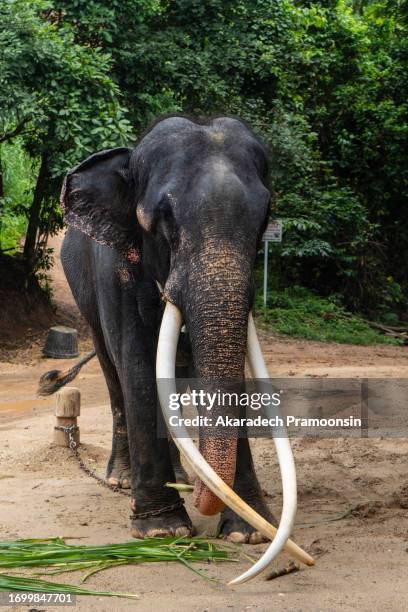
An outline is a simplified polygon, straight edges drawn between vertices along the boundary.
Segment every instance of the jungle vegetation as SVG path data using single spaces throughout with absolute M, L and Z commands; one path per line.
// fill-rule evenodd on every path
M 161 114 L 180 112 L 202 115 L 224 113 L 242 116 L 265 139 L 270 151 L 274 217 L 283 219 L 284 242 L 271 248 L 271 288 L 290 309 L 288 291 L 297 286 L 296 302 L 320 299 L 341 309 L 392 323 L 407 316 L 408 262 L 407 150 L 407 4 L 399 0 L 330 0 L 314 2 L 279 0 L 13 0 L 0 0 L 0 250 L 25 262 L 27 274 L 42 274 L 51 263 L 45 240 L 62 226 L 59 193 L 63 176 L 68 169 L 94 151 L 133 142 L 151 120 Z

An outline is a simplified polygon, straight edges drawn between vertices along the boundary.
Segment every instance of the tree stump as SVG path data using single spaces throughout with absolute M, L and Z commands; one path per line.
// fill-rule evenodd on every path
M 57 392 L 56 397 L 55 415 L 56 417 L 56 426 L 54 429 L 54 443 L 59 446 L 69 447 L 70 439 L 69 432 L 59 428 L 72 426 L 73 428 L 71 435 L 77 446 L 80 440 L 79 429 L 77 423 L 77 418 L 80 414 L 80 390 L 74 387 L 65 387 Z

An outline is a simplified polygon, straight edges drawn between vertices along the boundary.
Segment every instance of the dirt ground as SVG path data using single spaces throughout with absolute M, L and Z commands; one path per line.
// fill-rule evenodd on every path
M 317 565 L 267 582 L 262 575 L 251 582 L 231 589 L 225 584 L 248 567 L 248 561 L 203 566 L 204 571 L 219 582 L 206 581 L 178 564 L 151 564 L 113 569 L 93 576 L 88 586 L 96 589 L 134 592 L 140 595 L 139 601 L 84 597 L 78 598 L 77 611 L 141 610 L 196 611 L 253 610 L 328 611 L 338 610 L 397 611 L 408 609 L 408 439 L 354 439 L 316 440 L 299 438 L 292 441 L 298 474 L 299 508 L 293 539 L 315 556 Z M 62 535 L 86 544 L 117 542 L 129 539 L 129 500 L 104 488 L 81 472 L 68 449 L 55 447 L 52 442 L 54 399 L 38 399 L 35 394 L 38 377 L 46 370 L 67 366 L 72 361 L 42 359 L 41 348 L 44 336 L 41 332 L 33 343 L 0 363 L 0 539 Z M 408 348 L 385 346 L 362 347 L 287 340 L 261 332 L 262 342 L 271 374 L 277 376 L 391 377 L 408 379 Z M 93 360 L 82 371 L 75 383 L 82 392 L 81 437 L 84 457 L 102 476 L 107 460 L 111 437 L 111 420 L 106 387 L 97 361 Z M 259 439 L 252 442 L 257 472 L 273 511 L 278 515 L 281 505 L 280 480 L 273 442 Z M 85 326 L 80 322 L 57 260 L 54 272 L 57 312 L 65 322 L 68 316 L 81 330 L 81 350 L 90 348 Z M 187 507 L 199 533 L 208 536 L 214 535 L 217 520 L 198 516 L 185 496 Z M 259 557 L 266 545 L 242 547 L 249 554 Z M 69 574 L 58 579 L 68 581 L 79 580 L 81 575 Z M 283 566 L 289 559 L 282 555 L 274 567 Z M 40 610 L 53 610 L 41 605 Z

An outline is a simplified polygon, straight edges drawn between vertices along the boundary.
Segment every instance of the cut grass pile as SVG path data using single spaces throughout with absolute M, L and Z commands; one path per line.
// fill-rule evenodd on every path
M 45 593 L 62 592 L 83 595 L 98 595 L 130 597 L 137 597 L 127 593 L 101 592 L 89 590 L 79 586 L 55 583 L 31 577 L 10 575 L 2 573 L 3 570 L 19 570 L 23 568 L 45 568 L 38 575 L 55 575 L 70 571 L 86 570 L 82 583 L 95 573 L 112 567 L 149 562 L 178 562 L 207 578 L 203 573 L 191 566 L 194 562 L 233 561 L 237 556 L 228 548 L 216 546 L 211 542 L 201 538 L 169 537 L 165 538 L 136 539 L 125 543 L 94 546 L 86 546 L 66 543 L 63 538 L 35 539 L 8 541 L 0 541 L 0 591 L 29 591 Z
M 70 585 L 42 580 L 38 578 L 23 577 L 19 576 L 0 574 L 0 592 L 22 592 L 45 593 L 49 594 L 56 593 L 63 593 L 77 595 L 91 595 L 115 597 L 138 598 L 138 594 L 99 591 L 88 589 L 75 585 Z

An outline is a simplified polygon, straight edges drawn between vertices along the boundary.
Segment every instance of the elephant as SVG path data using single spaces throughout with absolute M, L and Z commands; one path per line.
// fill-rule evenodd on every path
M 159 118 L 143 133 L 134 148 L 120 147 L 95 153 L 70 171 L 65 178 L 60 201 L 67 229 L 61 250 L 62 266 L 78 307 L 90 327 L 96 353 L 108 386 L 113 419 L 112 449 L 107 469 L 107 482 L 131 489 L 131 533 L 136 538 L 191 535 L 194 529 L 178 491 L 164 486 L 166 482 L 186 481 L 178 450 L 172 441 L 157 435 L 159 420 L 155 366 L 161 323 L 167 308 L 173 308 L 186 328 L 178 345 L 178 359 L 183 358 L 181 368 L 203 381 L 229 379 L 244 382 L 249 318 L 255 300 L 254 268 L 257 250 L 268 219 L 271 195 L 268 186 L 268 158 L 265 145 L 244 121 L 234 117 L 220 116 L 203 119 L 180 115 Z M 273 520 L 258 483 L 248 439 L 233 432 L 215 438 L 200 434 L 199 455 L 242 500 L 268 522 Z M 195 480 L 194 504 L 203 515 L 220 514 L 219 535 L 235 542 L 259 543 L 264 538 L 257 529 L 231 509 L 200 477 Z M 43 392 L 51 392 L 73 378 L 83 363 L 66 373 L 53 371 L 41 377 Z M 287 532 L 280 549 L 288 538 Z

